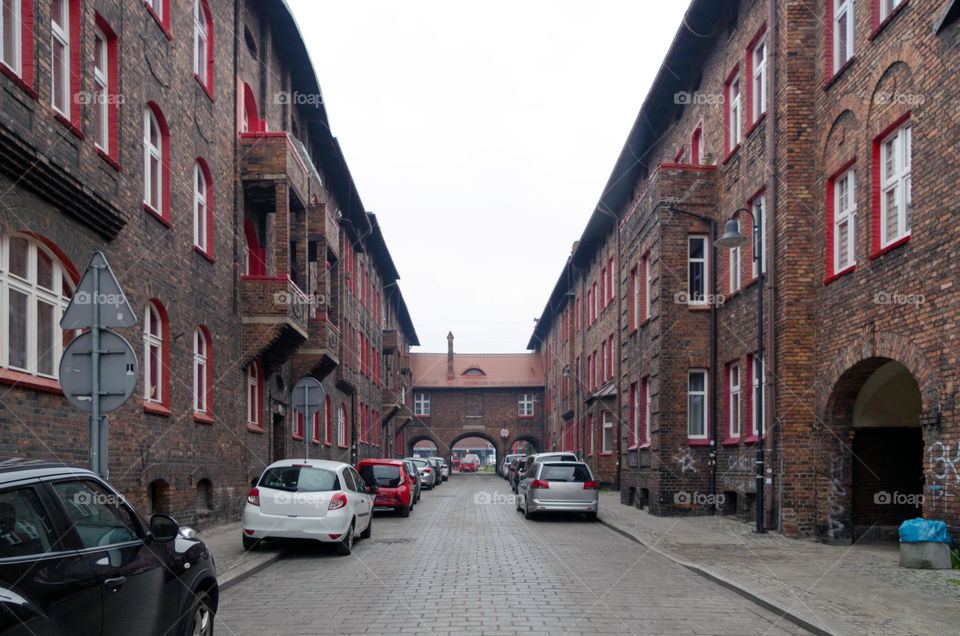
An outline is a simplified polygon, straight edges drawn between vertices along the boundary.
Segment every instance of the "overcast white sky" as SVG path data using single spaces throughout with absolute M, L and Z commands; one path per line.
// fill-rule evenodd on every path
M 419 351 L 446 351 L 446 332 L 453 330 L 457 352 L 523 352 L 571 247 L 585 226 L 687 6 L 686 0 L 526 0 L 475 2 L 441 0 L 289 0 L 315 65 L 334 134 L 338 137 L 367 211 L 376 212 L 401 278 L 400 284 L 422 346 Z

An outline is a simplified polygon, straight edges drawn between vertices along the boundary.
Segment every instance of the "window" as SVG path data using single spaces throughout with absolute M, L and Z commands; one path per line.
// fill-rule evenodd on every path
M 292 437 L 295 439 L 302 439 L 303 433 L 303 414 L 299 412 L 294 413 L 292 432 Z
M 132 515 L 116 494 L 91 480 L 67 480 L 53 483 L 53 488 L 69 519 L 71 527 L 75 528 L 83 548 L 96 548 L 101 549 L 107 546 L 140 541 Z
M 750 66 L 751 83 L 750 100 L 750 123 L 756 123 L 766 111 L 767 105 L 767 54 L 766 35 L 761 35 L 759 39 L 748 52 L 748 62 Z
M 602 447 L 601 452 L 606 453 L 611 453 L 613 449 L 613 417 L 612 413 L 608 411 L 604 411 L 602 415 Z
M 879 21 L 882 22 L 892 14 L 893 10 L 903 3 L 904 0 L 878 0 L 879 4 Z
M 172 39 L 170 32 L 170 19 L 169 0 L 143 0 L 144 4 L 148 9 L 169 39 Z
M 688 439 L 707 439 L 707 372 L 703 370 L 690 370 L 688 374 Z
M 338 425 L 338 446 L 345 448 L 347 445 L 347 418 L 345 405 L 342 402 L 338 411 L 337 427 Z
M 831 248 L 833 252 L 834 272 L 840 272 L 855 264 L 855 224 L 856 202 L 855 175 L 854 169 L 850 168 L 832 182 L 833 194 L 833 244 Z
M 762 407 L 760 403 L 760 398 L 765 397 L 765 387 L 763 386 L 764 370 L 763 360 L 758 361 L 757 356 L 751 356 L 748 360 L 752 382 L 750 409 L 751 413 L 751 436 L 755 438 L 758 436 L 760 418 Z
M 247 418 L 248 426 L 260 429 L 262 429 L 262 375 L 259 361 L 255 361 L 248 366 L 247 373 L 247 380 L 246 384 L 247 388 Z
M 312 427 L 311 436 L 312 442 L 316 443 L 320 443 L 321 439 L 320 434 L 320 415 L 319 410 L 313 414 L 311 419 Z
M 166 123 L 158 108 L 151 104 L 144 109 L 144 207 L 158 216 L 164 223 L 169 225 L 169 211 L 168 204 L 169 180 L 168 176 L 169 142 Z
M 728 409 L 727 413 L 728 429 L 728 437 L 731 439 L 737 439 L 741 436 L 740 396 L 741 392 L 740 377 L 740 367 L 739 363 L 732 363 L 727 366 L 728 400 Z
M 608 300 L 608 284 L 607 270 L 605 266 L 601 270 L 601 292 L 600 305 L 601 309 L 607 308 Z
M 27 487 L 0 492 L 0 508 L 3 512 L 0 524 L 0 559 L 22 557 L 60 551 L 56 538 L 52 533 L 53 525 L 33 488 Z
M 608 303 L 612 301 L 615 296 L 615 282 L 614 265 L 614 261 L 613 257 L 609 257 L 607 270 L 609 279 L 608 280 Z
M 430 395 L 427 393 L 421 393 L 417 392 L 414 397 L 414 414 L 417 416 L 430 416 Z
M 641 434 L 642 445 L 649 445 L 651 438 L 651 386 L 650 377 L 648 376 L 643 378 L 641 382 L 642 394 L 642 402 L 641 409 L 642 413 Z
M 736 247 L 728 250 L 728 275 L 729 293 L 737 292 L 741 286 L 742 251 L 741 247 Z
M 607 346 L 607 342 L 605 341 L 601 343 L 601 349 L 600 360 L 601 368 L 600 370 L 601 382 L 607 378 L 608 374 L 609 360 L 609 356 Z
M 70 119 L 70 13 L 69 0 L 52 0 L 51 7 L 51 104 L 55 110 L 66 118 Z
M 13 234 L 0 238 L 0 367 L 29 374 L 55 379 L 63 349 L 68 342 L 71 334 L 60 330 L 59 322 L 72 294 L 73 282 L 64 266 L 45 246 L 30 236 Z
M 760 248 L 761 271 L 765 274 L 768 248 L 767 237 L 767 223 L 765 203 L 765 197 L 762 193 L 752 201 L 750 207 L 755 219 L 760 220 L 760 235 L 758 249 Z M 757 263 L 755 259 L 752 262 L 752 275 L 755 279 L 758 275 L 757 268 Z
M 694 305 L 703 305 L 707 303 L 708 283 L 707 237 L 700 235 L 688 236 L 688 303 Z
M 854 0 L 827 0 L 832 6 L 833 13 L 831 23 L 832 30 L 833 64 L 832 70 L 834 74 L 854 56 L 854 41 L 855 28 L 854 7 Z
M 649 252 L 643 256 L 641 263 L 644 282 L 641 322 L 643 322 L 650 318 L 651 314 L 652 288 L 652 268 L 650 263 Z
M 94 117 L 94 142 L 96 147 L 109 155 L 111 147 L 110 141 L 109 104 L 110 87 L 109 50 L 108 39 L 100 28 L 96 27 L 94 31 L 94 97 L 93 101 Z
M 144 313 L 144 325 L 143 329 L 144 347 L 144 403 L 167 404 L 169 399 L 166 369 L 168 368 L 168 343 L 169 329 L 165 311 L 160 303 L 151 299 L 147 304 Z
M 212 368 L 210 364 L 211 342 L 210 336 L 205 327 L 201 326 L 194 333 L 194 362 L 193 366 L 194 376 L 194 410 L 196 414 L 210 414 L 209 402 L 212 392 Z
M 639 392 L 637 383 L 631 383 L 629 395 L 629 411 L 630 433 L 630 448 L 636 448 L 641 435 L 640 430 L 640 425 Z
M 594 451 L 594 442 L 593 419 L 592 414 L 587 414 L 587 427 L 589 443 L 589 454 L 592 455 Z
M 636 266 L 631 270 L 630 277 L 630 330 L 636 329 L 640 321 L 640 279 Z
M 194 166 L 193 183 L 194 187 L 193 212 L 194 246 L 204 253 L 208 255 L 212 252 L 210 242 L 210 232 L 212 224 L 212 209 L 210 204 L 212 197 L 212 189 L 210 185 L 210 177 L 209 170 L 203 159 L 198 159 Z
M 612 334 L 609 336 L 607 348 L 610 361 L 608 371 L 608 379 L 613 379 L 615 372 L 615 360 L 616 362 L 614 347 L 613 336 Z
M 164 9 L 164 0 L 144 0 L 144 2 L 154 13 L 158 18 L 162 20 L 166 17 Z
M 694 131 L 691 137 L 691 164 L 700 164 L 704 162 L 704 153 L 703 142 L 702 123 Z
M 726 114 L 726 151 L 728 154 L 734 151 L 742 140 L 741 103 L 741 81 L 738 69 L 735 69 L 726 83 L 726 101 L 727 105 Z
M 886 247 L 910 234 L 911 220 L 911 127 L 907 125 L 899 128 L 884 139 L 880 145 L 880 173 L 881 247 Z
M 194 62 L 194 74 L 212 98 L 213 64 L 213 41 L 212 22 L 207 0 L 194 0 L 193 16 L 194 20 L 193 50 Z
M 0 40 L 2 40 L 2 49 L 0 49 L 0 61 L 17 75 L 21 74 L 21 0 L 0 0 L 2 4 L 2 12 L 0 12 Z M 32 8 L 33 0 L 26 0 Z
M 332 421 L 333 417 L 331 405 L 331 400 L 328 394 L 325 398 L 325 407 L 324 411 L 325 415 L 325 443 L 329 446 L 332 442 L 333 437 L 332 434 Z
M 532 394 L 520 394 L 518 400 L 518 413 L 519 417 L 532 417 L 534 414 L 534 406 L 535 396 Z

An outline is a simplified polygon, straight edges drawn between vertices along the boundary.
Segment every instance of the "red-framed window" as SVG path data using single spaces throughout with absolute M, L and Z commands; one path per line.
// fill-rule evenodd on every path
M 759 420 L 759 410 L 757 406 L 761 394 L 766 405 L 766 396 L 764 382 L 764 366 L 755 354 L 748 354 L 747 360 L 745 381 L 749 389 L 746 399 L 746 422 L 750 427 L 745 442 L 754 442 L 758 440 Z M 764 430 L 765 437 L 768 431 Z
M 580 332 L 582 319 L 581 306 L 581 301 L 579 295 L 575 300 L 575 314 L 574 318 L 575 322 L 575 330 L 578 334 Z
M 872 251 L 871 258 L 875 258 L 884 252 L 908 241 L 911 235 L 912 197 L 912 131 L 909 110 L 873 140 L 873 202 L 872 225 Z
M 594 322 L 598 319 L 600 311 L 600 305 L 598 293 L 598 282 L 593 282 L 592 304 L 593 318 Z
M 650 376 L 646 376 L 641 380 L 640 395 L 640 405 L 639 409 L 640 413 L 640 447 L 649 447 L 651 437 L 650 433 L 651 419 L 651 406 L 652 402 L 651 395 L 651 387 Z
M 255 429 L 259 431 L 263 431 L 263 369 L 259 360 L 255 360 L 247 367 L 246 374 L 246 397 L 247 419 L 248 428 Z
M 609 358 L 608 379 L 613 379 L 615 373 L 616 353 L 614 349 L 614 337 L 612 333 L 608 339 L 608 352 Z
M 639 431 L 638 386 L 636 382 L 630 384 L 629 393 L 629 414 L 628 416 L 630 425 L 629 444 L 629 449 L 634 449 L 638 447 Z
M 367 412 L 367 408 L 361 401 L 359 409 L 359 435 L 361 443 L 367 443 L 368 432 L 367 427 L 368 423 Z
M 144 5 L 149 12 L 159 25 L 167 37 L 172 40 L 171 28 L 170 27 L 171 22 L 170 9 L 170 0 L 143 0 Z
M 759 30 L 747 47 L 745 61 L 746 114 L 749 129 L 756 124 L 767 111 L 767 50 L 766 23 Z
M 331 445 L 333 440 L 332 429 L 332 423 L 333 417 L 331 399 L 328 394 L 325 398 L 325 436 L 324 440 L 326 445 Z
M 615 287 L 614 260 L 611 256 L 608 261 L 607 271 L 608 279 L 608 294 L 607 299 L 608 305 L 614 299 L 616 292 Z
M 213 252 L 213 187 L 212 176 L 207 162 L 202 158 L 197 158 L 193 172 L 193 217 L 194 247 L 203 255 L 212 260 Z
M 600 292 L 601 290 L 600 299 L 600 309 L 605 309 L 608 303 L 608 284 L 607 271 L 606 267 L 601 267 Z
M 871 0 L 872 4 L 871 9 L 872 37 L 907 4 L 909 0 Z
M 318 444 L 321 442 L 320 431 L 320 415 L 319 411 L 314 413 L 312 417 L 311 435 L 312 435 L 311 441 L 316 444 Z
M 341 403 L 338 410 L 337 425 L 337 443 L 340 448 L 347 448 L 347 428 L 348 424 L 347 413 L 345 404 Z
M 838 275 L 856 267 L 856 212 L 857 211 L 855 156 L 828 177 L 827 186 L 826 215 L 826 280 L 829 281 Z
M 733 153 L 739 146 L 742 140 L 743 134 L 742 105 L 742 79 L 738 63 L 728 76 L 724 85 L 725 106 L 724 111 L 724 132 L 725 152 L 727 156 Z
M 81 130 L 81 103 L 86 100 L 80 96 L 82 72 L 82 8 L 80 0 L 53 0 L 50 4 L 51 13 L 50 28 L 50 73 L 51 105 L 57 118 L 78 136 L 83 137 Z
M 254 93 L 250 85 L 245 82 L 238 80 L 243 98 L 239 105 L 242 110 L 241 115 L 239 119 L 241 128 L 239 132 L 244 133 L 266 132 L 266 122 L 259 117 L 259 111 Z
M 687 421 L 688 427 L 687 434 L 688 440 L 697 441 L 706 441 L 709 435 L 708 410 L 708 373 L 706 369 L 689 369 L 688 374 L 687 401 Z
M 742 426 L 743 380 L 740 361 L 733 361 L 725 365 L 724 382 L 724 416 L 726 437 L 725 442 L 730 443 L 738 442 L 742 434 Z
M 213 29 L 213 21 L 211 12 L 209 7 L 208 0 L 194 0 L 193 15 L 193 66 L 194 76 L 211 99 L 213 99 L 214 62 Z
M 94 143 L 96 152 L 115 168 L 119 168 L 119 100 L 117 91 L 118 81 L 118 38 L 107 21 L 97 12 L 95 19 L 93 56 L 93 70 L 94 92 L 91 102 L 94 119 Z
M 691 154 L 690 163 L 695 165 L 702 163 L 704 154 L 703 141 L 703 124 L 701 123 L 696 127 L 691 136 Z
M 292 432 L 292 438 L 296 440 L 302 440 L 303 438 L 304 421 L 303 414 L 297 411 L 294 414 Z
M 34 2 L 30 0 L 3 0 L 0 15 L 0 70 L 12 79 L 33 98 L 38 97 L 34 85 Z
M 209 331 L 205 325 L 199 325 L 194 334 L 193 369 L 193 388 L 194 420 L 206 423 L 213 423 L 213 352 L 212 339 Z
M 630 331 L 634 330 L 638 327 L 639 321 L 640 284 L 640 278 L 638 274 L 638 268 L 635 266 L 630 273 L 630 291 L 629 314 L 629 325 Z
M 525 394 L 519 394 L 518 399 L 518 417 L 534 417 L 534 412 L 535 394 Z
M 593 419 L 592 414 L 588 414 L 587 417 L 588 447 L 588 453 L 591 457 L 594 452 L 594 442 Z
M 144 344 L 143 403 L 146 411 L 169 415 L 170 385 L 170 327 L 167 311 L 159 300 L 152 298 L 147 302 L 144 312 L 143 334 Z
M 828 82 L 855 57 L 855 0 L 826 0 L 825 39 L 826 70 L 825 77 Z
M 605 380 L 608 374 L 609 358 L 606 339 L 601 343 L 600 360 L 600 368 L 601 380 Z
M 162 112 L 158 105 L 149 101 L 144 109 L 143 122 L 143 163 L 144 209 L 156 216 L 165 225 L 170 226 L 170 178 L 169 174 L 170 146 L 169 128 Z
M 768 224 L 765 185 L 747 203 L 755 218 L 760 221 L 760 235 L 759 240 L 762 247 L 760 262 L 760 268 L 765 274 L 769 248 L 767 228 Z M 750 220 L 745 218 L 740 225 L 750 239 L 749 250 L 744 256 L 749 258 L 751 270 L 751 281 L 758 277 L 758 264 L 754 257 L 755 242 L 753 232 L 753 224 Z
M 650 314 L 652 295 L 652 276 L 649 252 L 646 252 L 641 259 L 642 292 L 640 302 L 640 324 L 642 324 L 650 318 Z

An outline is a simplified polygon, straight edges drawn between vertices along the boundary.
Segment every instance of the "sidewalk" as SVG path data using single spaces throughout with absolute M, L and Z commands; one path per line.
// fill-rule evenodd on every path
M 833 546 L 806 539 L 792 539 L 776 533 L 755 535 L 752 525 L 722 517 L 659 517 L 621 504 L 618 492 L 600 493 L 600 522 L 674 561 L 724 585 L 815 632 L 833 634 L 955 634 L 960 624 L 960 587 L 946 579 L 960 579 L 960 570 L 915 570 L 898 567 L 898 547 L 878 545 Z
M 282 548 L 275 545 L 258 546 L 256 550 L 249 552 L 244 551 L 241 538 L 241 523 L 237 522 L 215 526 L 198 533 L 200 537 L 208 547 L 214 556 L 220 590 L 224 590 L 265 567 L 275 562 L 284 556 Z

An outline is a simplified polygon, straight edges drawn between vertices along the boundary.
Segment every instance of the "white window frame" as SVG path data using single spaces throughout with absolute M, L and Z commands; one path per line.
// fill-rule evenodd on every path
M 738 361 L 729 365 L 728 370 L 729 401 L 728 408 L 728 418 L 729 424 L 727 434 L 732 439 L 739 439 L 741 435 L 742 422 L 741 421 L 741 404 L 742 398 L 740 370 L 740 365 Z
M 751 112 L 752 121 L 755 122 L 766 112 L 767 104 L 767 56 L 766 35 L 764 35 L 755 45 L 751 52 L 752 58 L 752 67 L 753 96 L 751 108 Z
M 194 72 L 200 80 L 204 86 L 208 86 L 208 61 L 207 57 L 208 51 L 208 26 L 205 13 L 200 0 L 194 0 L 194 36 L 193 40 L 194 46 L 193 56 Z
M 22 37 L 21 14 L 21 0 L 0 0 L 0 61 L 18 76 L 22 75 L 21 60 Z M 2 8 L 5 4 L 10 7 L 9 13 L 13 21 L 11 25 L 4 20 Z M 10 59 L 3 53 L 10 48 Z
M 163 173 L 162 130 L 154 112 L 147 106 L 144 110 L 144 203 L 157 212 L 162 214 L 163 204 Z M 157 168 L 156 172 L 157 182 L 153 183 L 150 170 L 152 161 L 156 161 Z M 156 128 L 156 136 L 159 146 L 151 144 L 151 127 Z M 151 200 L 155 194 L 156 202 Z
M 338 446 L 346 446 L 346 412 L 345 407 L 342 402 L 338 410 L 337 421 L 337 426 Z
M 144 315 L 143 337 L 144 341 L 144 392 L 143 396 L 144 402 L 163 404 L 163 380 L 164 376 L 163 361 L 163 326 L 160 314 L 153 302 L 148 301 L 145 308 Z M 153 349 L 157 350 L 157 362 L 156 377 L 154 377 L 154 371 L 151 364 L 152 360 L 151 355 Z M 151 334 L 154 323 L 156 323 L 158 335 Z M 152 389 L 156 387 L 156 396 Z
M 728 94 L 729 104 L 728 108 L 729 146 L 728 151 L 733 151 L 742 141 L 742 135 L 743 131 L 742 126 L 741 113 L 742 109 L 741 104 L 742 96 L 741 75 L 738 71 L 728 84 Z
M 852 167 L 834 180 L 833 189 L 834 202 L 833 200 L 834 216 L 833 239 L 834 269 L 836 273 L 847 269 L 855 264 L 855 247 L 856 186 L 855 169 Z M 842 253 L 841 231 L 844 227 L 847 233 L 847 243 L 845 253 Z
M 261 415 L 259 405 L 259 390 L 260 382 L 259 371 L 255 363 L 251 363 L 248 367 L 246 384 L 247 390 L 247 421 L 249 425 L 256 427 L 261 427 L 260 419 Z
M 518 399 L 518 417 L 533 417 L 534 415 L 535 394 L 523 394 L 519 394 Z
M 602 414 L 602 434 L 601 453 L 613 453 L 613 414 L 609 411 L 605 410 Z
M 641 408 L 639 383 L 633 383 L 630 388 L 631 392 L 631 399 L 633 406 L 631 415 L 632 419 L 631 425 L 632 431 L 632 437 L 635 444 L 639 445 L 642 441 L 640 427 L 641 429 Z
M 109 40 L 99 27 L 94 27 L 94 65 L 93 76 L 95 89 L 94 108 L 94 116 L 98 126 L 95 128 L 94 141 L 95 146 L 108 155 L 110 151 L 109 136 L 109 94 Z M 97 54 L 98 45 L 101 53 Z
M 700 234 L 693 234 L 688 235 L 687 278 L 688 293 L 687 298 L 689 305 L 706 305 L 708 302 L 709 286 L 709 254 L 710 245 L 708 236 Z M 702 266 L 702 290 L 699 296 L 692 287 L 693 271 L 695 266 Z M 693 242 L 702 242 L 703 246 L 703 257 L 691 257 Z
M 687 395 L 687 435 L 688 439 L 707 439 L 708 435 L 709 386 L 709 379 L 707 369 L 690 369 L 688 372 Z M 694 422 L 692 418 L 693 414 L 693 401 L 698 398 L 702 400 L 701 419 L 699 423 Z M 691 381 L 694 376 L 700 376 L 703 380 L 703 390 L 695 390 L 691 389 Z M 698 428 L 703 429 L 698 432 L 694 429 L 695 424 L 698 424 Z
M 642 313 L 642 284 L 641 277 L 643 273 L 642 265 L 633 272 L 632 290 L 633 296 L 632 303 L 633 307 L 634 323 L 633 327 L 638 328 L 643 321 L 644 317 Z
M 879 20 L 881 23 L 892 14 L 895 9 L 904 1 L 902 0 L 879 0 Z
M 419 416 L 430 416 L 431 407 L 430 400 L 430 393 L 416 392 L 414 396 L 414 415 Z
M 741 280 L 742 262 L 742 248 L 738 246 L 730 249 L 728 252 L 729 264 L 729 274 L 728 278 L 729 290 L 732 293 L 740 290 L 742 282 Z
M 644 285 L 643 306 L 644 310 L 643 315 L 643 320 L 647 320 L 651 317 L 652 295 L 652 269 L 649 256 L 645 256 L 642 258 L 644 274 Z
M 835 73 L 855 55 L 855 0 L 828 0 L 833 2 L 833 72 Z M 841 30 L 841 23 L 844 19 L 847 27 Z M 843 47 L 843 51 L 846 55 L 841 58 L 841 43 Z
M 147 5 L 152 9 L 158 18 L 162 21 L 164 17 L 163 12 L 163 8 L 164 0 L 144 0 Z
M 193 363 L 194 381 L 193 385 L 194 389 L 194 411 L 197 413 L 208 413 L 207 396 L 207 370 L 208 358 L 207 343 L 206 336 L 200 328 L 195 330 L 194 341 Z
M 209 233 L 208 220 L 209 184 L 198 160 L 194 165 L 193 189 L 194 193 L 193 201 L 194 239 L 194 245 L 206 253 L 208 249 Z
M 651 379 L 649 375 L 641 380 L 644 392 L 644 401 L 643 426 L 645 434 L 642 443 L 651 444 L 651 414 L 652 410 L 651 401 Z
M 70 57 L 70 0 L 61 0 L 61 16 L 56 16 L 51 13 L 51 35 L 50 48 L 51 107 L 65 118 L 70 119 L 71 96 Z M 57 64 L 54 53 L 55 48 L 59 44 L 62 48 L 63 53 L 60 61 L 61 85 L 57 86 L 57 74 L 55 70 Z M 59 96 L 61 103 L 57 104 Z
M 0 367 L 36 376 L 57 379 L 60 359 L 63 351 L 63 335 L 59 327 L 59 321 L 69 302 L 73 289 L 66 273 L 58 258 L 38 242 L 30 237 L 18 233 L 0 237 Z M 26 297 L 25 338 L 25 366 L 13 366 L 10 358 L 11 348 L 10 299 L 12 292 Z M 39 322 L 40 303 L 50 307 L 51 332 L 50 336 L 52 353 L 49 372 L 40 370 L 40 359 L 51 351 L 41 351 Z M 27 245 L 27 270 L 25 279 L 11 272 L 9 260 L 10 252 L 10 241 L 14 238 L 25 241 Z M 38 279 L 38 261 L 40 251 L 50 260 L 53 289 L 48 289 L 40 285 Z
M 765 387 L 762 382 L 764 375 L 764 362 L 755 355 L 752 356 L 751 369 L 752 376 L 751 381 L 752 388 L 751 429 L 751 433 L 754 437 L 758 436 L 760 410 L 760 398 L 763 397 L 764 407 L 765 409 Z
M 882 141 L 880 146 L 881 210 L 881 247 L 886 247 L 910 235 L 912 187 L 911 171 L 912 163 L 912 128 L 909 122 L 895 130 Z M 890 214 L 890 199 L 891 193 L 896 207 L 897 230 L 895 235 L 891 235 L 888 228 L 888 218 Z
M 765 194 L 761 194 L 751 203 L 751 211 L 754 215 L 754 219 L 760 218 L 760 238 L 754 237 L 754 241 L 759 240 L 761 268 L 760 268 L 765 275 L 767 270 L 766 266 L 767 260 L 767 211 L 765 203 Z M 758 274 L 757 260 L 753 257 L 751 266 L 753 278 L 757 278 Z M 754 251 L 756 251 L 758 243 L 754 243 Z

